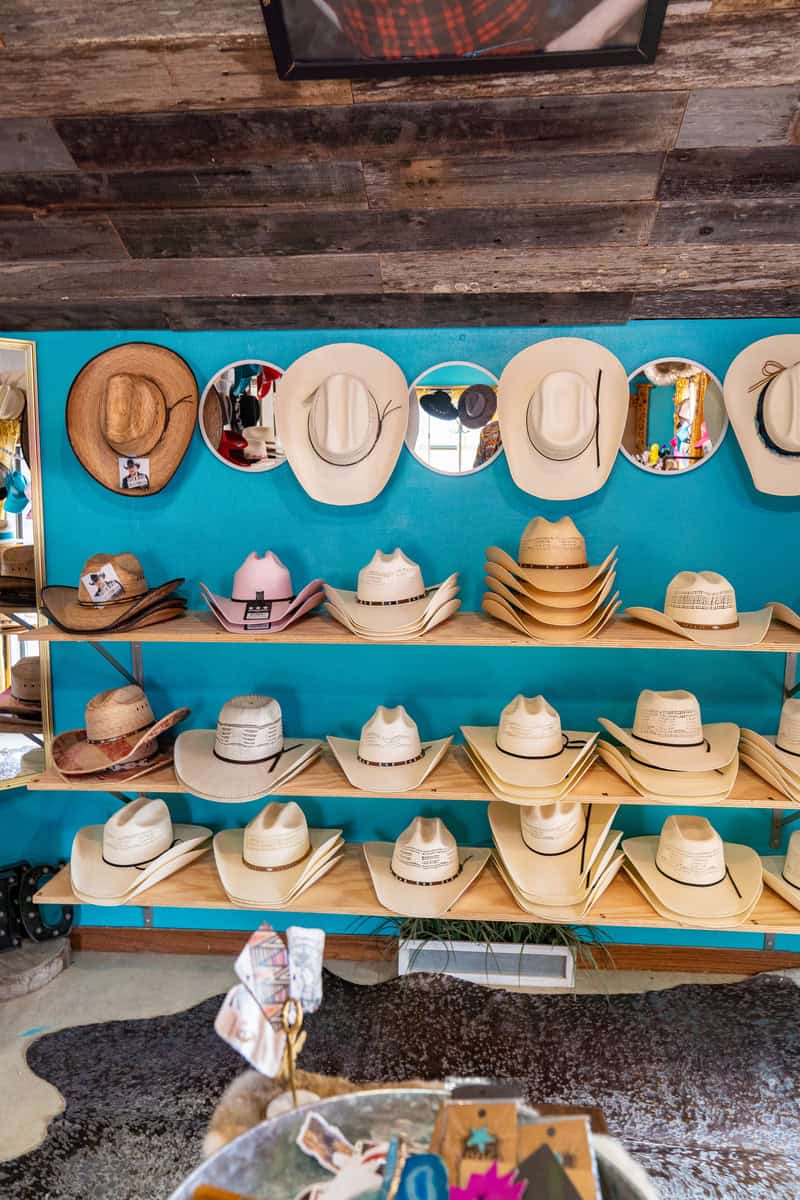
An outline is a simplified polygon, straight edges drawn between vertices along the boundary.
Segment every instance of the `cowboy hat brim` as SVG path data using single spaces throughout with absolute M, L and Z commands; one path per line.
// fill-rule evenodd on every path
M 310 851 L 300 863 L 281 869 L 262 870 L 248 865 L 243 858 L 245 829 L 228 829 L 216 834 L 213 841 L 214 857 L 218 873 L 226 894 L 235 901 L 267 909 L 283 905 L 308 885 L 321 867 L 338 854 L 342 843 L 342 829 L 308 829 Z
M 572 905 L 546 905 L 530 901 L 518 890 L 499 857 L 495 855 L 495 863 L 500 875 L 518 906 L 524 911 L 543 922 L 564 923 L 570 924 L 579 921 L 587 916 L 618 873 L 624 861 L 624 856 L 621 851 L 613 856 L 604 872 L 599 875 L 590 889 L 584 902 Z
M 96 743 L 88 742 L 86 729 L 68 731 L 55 737 L 51 749 L 53 762 L 59 772 L 73 776 L 96 774 L 113 766 L 133 762 L 142 757 L 147 746 L 156 744 L 158 738 L 187 717 L 191 710 L 187 707 L 181 707 L 169 713 L 139 734 Z
M 425 595 L 419 599 L 403 603 L 380 605 L 369 605 L 360 603 L 355 592 L 337 589 L 324 584 L 326 599 L 343 613 L 353 628 L 371 634 L 414 633 L 424 627 L 439 608 L 458 594 L 458 574 L 454 573 L 441 583 L 425 590 Z
M 743 739 L 740 745 L 740 754 L 741 760 L 754 769 L 766 782 L 770 783 L 784 794 L 796 799 L 800 799 L 800 777 L 783 768 L 774 757 L 768 755 L 759 747 L 748 740 Z
M 658 610 L 646 607 L 633 606 L 625 609 L 626 615 L 631 618 L 657 627 L 701 645 L 730 648 L 754 646 L 762 642 L 769 628 L 771 617 L 771 609 L 766 607 L 758 611 L 738 614 L 738 625 L 731 629 L 688 629 Z
M 93 897 L 96 903 L 120 901 L 131 890 L 160 870 L 175 863 L 173 870 L 178 870 L 183 855 L 211 840 L 212 832 L 209 828 L 194 825 L 174 824 L 173 829 L 173 842 L 169 848 L 151 861 L 141 866 L 115 866 L 106 861 L 103 854 L 103 825 L 88 826 L 78 831 L 73 841 L 70 863 L 71 878 L 78 890 Z
M 618 358 L 603 346 L 586 338 L 548 338 L 523 349 L 505 367 L 499 379 L 497 415 L 513 481 L 525 492 L 548 500 L 573 500 L 596 492 L 605 484 L 618 454 L 628 414 L 629 392 L 626 370 Z M 600 371 L 598 424 L 597 435 L 582 453 L 567 461 L 555 461 L 546 457 L 531 445 L 527 427 L 528 403 L 545 376 L 566 367 L 577 367 L 594 382 Z
M 71 888 L 80 902 L 98 906 L 118 906 L 122 904 L 131 904 L 135 897 L 148 890 L 164 879 L 182 870 L 192 862 L 206 854 L 209 848 L 209 842 L 205 842 L 197 848 L 181 854 L 175 858 L 167 861 L 156 870 L 142 877 L 139 882 L 122 896 L 105 897 L 93 895 L 77 887 L 73 878 L 71 878 Z
M 505 600 L 525 618 L 535 621 L 554 629 L 570 629 L 579 628 L 591 621 L 600 610 L 608 594 L 604 588 L 594 603 L 579 609 L 556 610 L 540 606 L 515 589 L 508 586 L 493 574 L 484 575 L 484 582 L 489 591 Z M 618 591 L 607 602 L 611 603 L 620 596 Z M 613 575 L 608 582 L 613 585 Z
M 788 367 L 800 360 L 800 336 L 794 333 L 767 337 L 752 343 L 739 353 L 730 365 L 724 379 L 723 390 L 726 409 L 756 489 L 765 494 L 784 496 L 800 495 L 800 457 L 785 456 L 770 450 L 759 435 L 756 419 L 758 392 L 750 390 L 762 377 L 764 365 L 771 360 Z
M 85 604 L 79 601 L 79 588 L 60 585 L 50 585 L 42 588 L 42 608 L 46 614 L 58 627 L 67 632 L 98 632 L 113 629 L 131 620 L 145 609 L 149 610 L 168 598 L 185 580 L 180 577 L 151 589 L 129 601 L 100 605 Z
M 41 718 L 41 698 L 26 701 L 14 696 L 12 688 L 10 687 L 0 693 L 0 713 L 18 716 L 33 720 Z
M 443 883 L 422 885 L 402 880 L 394 876 L 391 865 L 394 848 L 392 843 L 371 842 L 363 844 L 363 851 L 377 899 L 389 912 L 405 917 L 443 917 L 478 877 L 491 857 L 491 849 L 475 847 L 458 847 L 459 871 L 454 878 Z
M 591 753 L 598 733 L 564 730 L 562 737 L 568 739 L 560 753 L 540 758 L 528 757 L 507 753 L 497 745 L 498 727 L 461 726 L 461 731 L 471 750 L 503 784 L 522 789 L 529 787 L 536 789 L 557 787 L 573 772 L 584 757 Z
M 321 744 L 318 740 L 284 737 L 282 750 L 265 761 L 238 763 L 223 761 L 214 754 L 216 729 L 195 729 L 182 732 L 176 740 L 174 752 L 175 769 L 179 782 L 193 794 L 218 803 L 235 803 L 262 799 L 271 794 L 284 782 L 311 764 L 321 751 Z
M 764 882 L 774 891 L 796 909 L 800 909 L 800 886 L 794 885 L 785 878 L 783 873 L 786 860 L 786 856 L 761 856 L 761 862 Z
M 273 900 L 270 905 L 271 909 L 280 910 L 294 903 L 298 896 L 307 892 L 312 888 L 340 862 L 342 857 L 343 844 L 341 838 L 334 851 L 310 874 L 303 877 L 301 884 L 297 887 L 284 899 Z M 254 902 L 230 894 L 227 898 L 238 908 L 264 911 L 264 904 L 261 899 Z
M 628 859 L 623 860 L 623 869 L 626 875 L 647 901 L 656 914 L 673 926 L 695 929 L 717 929 L 722 930 L 739 928 L 750 918 L 763 893 L 763 879 L 747 907 L 727 917 L 717 917 L 706 915 L 688 915 L 671 910 L 648 886 L 633 868 Z
M 484 582 L 489 586 L 489 579 L 494 580 L 509 593 L 514 595 L 513 605 L 523 610 L 530 616 L 547 624 L 562 626 L 572 626 L 580 624 L 591 618 L 603 602 L 607 599 L 615 580 L 615 571 L 609 570 L 602 577 L 602 584 L 592 599 L 580 606 L 555 607 L 550 604 L 543 604 L 531 594 L 535 589 L 521 581 L 497 563 L 486 562 Z
M 489 768 L 486 763 L 475 754 L 467 743 L 464 748 L 471 764 L 484 783 L 497 799 L 506 803 L 522 806 L 547 803 L 566 798 L 576 787 L 595 761 L 594 753 L 587 754 L 576 766 L 574 770 L 558 786 L 541 788 L 517 788 L 503 783 Z
M 668 878 L 655 866 L 659 840 L 658 834 L 626 839 L 621 845 L 626 857 L 626 870 L 631 867 L 634 880 L 639 877 L 661 906 L 683 919 L 706 920 L 724 920 L 739 916 L 754 904 L 760 893 L 762 878 L 760 859 L 754 850 L 749 847 L 733 843 L 724 842 L 724 855 L 727 873 L 719 883 L 701 886 L 681 883 Z
M 790 779 L 795 779 L 800 788 L 800 753 L 794 753 L 784 750 L 777 746 L 776 741 L 777 735 L 763 735 L 749 729 L 742 729 L 741 733 L 743 742 L 753 748 L 777 766 L 782 775 L 788 775 Z
M 591 804 L 584 806 L 586 821 L 584 834 L 574 847 L 564 852 L 548 854 L 535 852 L 524 841 L 521 828 L 521 814 L 518 808 L 494 801 L 488 805 L 488 816 L 494 843 L 518 889 L 543 901 L 573 903 L 581 899 L 578 895 L 598 855 L 602 849 L 619 806 Z
M 714 771 L 726 767 L 737 755 L 740 729 L 735 724 L 726 722 L 702 725 L 703 744 L 699 746 L 662 746 L 636 737 L 632 729 L 621 727 L 609 719 L 599 716 L 598 722 L 630 751 L 633 756 L 645 765 L 677 773 Z
M 571 627 L 554 627 L 535 620 L 521 612 L 491 588 L 484 596 L 482 603 L 483 611 L 515 627 L 529 638 L 537 641 L 559 644 L 580 642 L 595 636 L 611 618 L 621 605 L 614 598 L 588 621 L 579 626 Z
M 504 878 L 512 884 L 515 895 L 523 899 L 529 904 L 541 905 L 556 910 L 566 907 L 584 905 L 588 900 L 597 883 L 603 876 L 609 865 L 617 855 L 624 857 L 617 848 L 623 835 L 621 830 L 608 829 L 597 851 L 591 868 L 577 885 L 572 893 L 563 892 L 556 896 L 542 895 L 528 886 L 523 886 L 521 880 L 515 878 L 512 867 L 506 863 L 498 846 L 495 844 L 494 861 L 501 866 Z
M 150 758 L 128 765 L 124 764 L 91 773 L 91 782 L 106 782 L 111 786 L 110 790 L 115 790 L 121 785 L 131 780 L 141 778 L 152 773 L 161 767 L 170 765 L 173 760 L 173 746 L 167 737 L 161 741 L 155 754 Z M 53 763 L 55 769 L 64 780 L 70 783 L 76 783 L 86 777 L 86 773 L 71 774 L 60 769 Z
M 456 597 L 445 602 L 433 612 L 426 623 L 420 628 L 412 632 L 401 633 L 394 631 L 385 634 L 367 633 L 351 624 L 345 613 L 330 603 L 326 603 L 325 608 L 332 618 L 345 627 L 355 636 L 363 640 L 383 643 L 388 642 L 403 642 L 416 640 L 432 630 L 453 616 L 461 606 L 461 600 Z
M 687 772 L 668 770 L 645 766 L 633 761 L 630 751 L 600 740 L 597 745 L 598 757 L 636 791 L 656 803 L 664 803 L 679 797 L 685 799 L 724 800 L 729 796 L 738 774 L 738 754 L 723 768 L 707 772 Z
M 265 633 L 278 633 L 288 628 L 304 616 L 318 607 L 324 601 L 324 591 L 311 592 L 298 607 L 293 607 L 280 618 L 273 621 L 253 620 L 244 623 L 229 621 L 215 603 L 215 598 L 201 583 L 200 588 L 201 596 L 221 626 L 229 632 L 236 633 L 258 632 Z
M 313 500 L 333 505 L 351 505 L 369 502 L 381 492 L 392 474 L 405 439 L 409 407 L 408 384 L 400 367 L 384 353 L 369 346 L 350 343 L 340 343 L 317 348 L 296 359 L 284 373 L 275 400 L 276 421 L 286 456 L 299 483 Z M 328 377 L 342 373 L 358 376 L 378 402 L 383 416 L 377 442 L 361 461 L 353 465 L 335 465 L 324 460 L 316 453 L 308 436 L 309 400 Z
M 341 769 L 352 786 L 375 797 L 411 791 L 420 786 L 440 762 L 452 741 L 452 737 L 422 743 L 422 757 L 416 761 L 396 766 L 380 766 L 363 763 L 358 758 L 359 741 L 328 736 L 327 741 Z
M 228 624 L 245 628 L 276 627 L 296 618 L 297 611 L 313 596 L 320 593 L 324 586 L 322 579 L 315 579 L 309 583 L 291 599 L 271 601 L 269 617 L 247 617 L 248 610 L 253 604 L 215 594 L 201 582 L 199 586 L 203 598 L 216 613 Z
M 528 567 L 522 566 L 500 547 L 490 546 L 486 551 L 487 560 L 505 568 L 509 573 L 540 591 L 562 593 L 584 592 L 602 586 L 599 582 L 601 576 L 613 568 L 618 547 L 614 547 L 600 564 L 581 567 L 562 568 Z M 593 590 L 590 595 L 581 598 L 582 605 L 595 597 Z
M 772 618 L 795 629 L 800 630 L 800 616 L 791 608 L 787 605 L 781 602 L 769 602 L 766 607 L 772 608 Z
M 88 362 L 74 379 L 67 398 L 66 417 L 67 435 L 73 450 L 84 469 L 103 486 L 112 492 L 131 497 L 152 495 L 163 489 L 178 468 L 189 446 L 198 414 L 198 388 L 194 375 L 186 362 L 175 352 L 165 347 L 149 343 L 125 343 L 102 352 Z M 108 444 L 103 433 L 101 421 L 102 401 L 106 385 L 111 377 L 121 373 L 147 377 L 156 383 L 165 398 L 167 409 L 166 427 L 158 443 L 146 454 L 130 456 L 149 459 L 149 488 L 124 490 L 120 485 L 120 459 L 129 457 L 118 452 Z

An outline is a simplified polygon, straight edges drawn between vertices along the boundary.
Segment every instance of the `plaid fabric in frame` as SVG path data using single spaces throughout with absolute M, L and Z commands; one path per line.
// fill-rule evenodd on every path
M 520 53 L 541 48 L 536 35 L 542 19 L 529 0 L 407 0 L 339 0 L 330 6 L 335 9 L 343 30 L 364 57 L 381 59 L 422 58 L 441 56 L 463 56 L 476 51 L 508 48 Z

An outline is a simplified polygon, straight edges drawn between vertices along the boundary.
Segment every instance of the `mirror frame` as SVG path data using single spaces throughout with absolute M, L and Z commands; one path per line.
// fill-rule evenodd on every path
M 619 452 L 629 464 L 651 477 L 683 477 L 706 465 L 714 456 L 722 445 L 729 430 L 729 419 L 724 400 L 722 383 L 716 374 L 698 360 L 689 357 L 664 354 L 656 357 L 640 365 L 627 376 L 629 399 L 628 403 L 630 407 L 630 386 L 634 379 L 643 373 L 648 367 L 655 366 L 666 361 L 682 362 L 698 368 L 708 374 L 719 390 L 722 401 L 723 422 L 720 436 L 710 453 L 706 455 L 693 466 L 684 471 L 656 471 L 635 460 L 625 448 L 621 440 Z
M 499 448 L 492 458 L 488 460 L 480 466 L 461 473 L 444 471 L 427 463 L 418 456 L 408 443 L 408 433 L 411 417 L 411 393 L 430 372 L 452 366 L 464 366 L 484 372 L 495 388 L 499 387 L 499 378 L 487 368 L 478 363 L 466 360 L 446 360 L 432 365 L 423 370 L 409 385 L 409 420 L 404 437 L 404 446 L 415 461 L 425 469 L 445 478 L 457 479 L 464 478 L 474 475 L 494 465 L 504 454 L 504 447 L 502 440 Z
M 284 451 L 282 460 L 271 465 L 248 467 L 229 461 L 219 454 L 218 449 L 212 446 L 207 435 L 203 421 L 203 414 L 206 397 L 209 390 L 221 372 L 240 365 L 256 363 L 280 371 L 282 379 L 286 369 L 266 359 L 248 357 L 227 363 L 216 371 L 205 385 L 200 396 L 198 406 L 197 424 L 206 448 L 211 452 L 216 460 L 222 465 L 247 475 L 268 475 L 288 462 Z

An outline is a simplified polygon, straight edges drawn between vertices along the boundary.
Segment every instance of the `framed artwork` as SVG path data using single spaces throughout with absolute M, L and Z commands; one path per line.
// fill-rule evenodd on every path
M 424 74 L 527 71 L 643 64 L 654 61 L 667 0 L 263 0 L 263 10 L 280 77 L 288 80 L 320 78 L 383 77 Z

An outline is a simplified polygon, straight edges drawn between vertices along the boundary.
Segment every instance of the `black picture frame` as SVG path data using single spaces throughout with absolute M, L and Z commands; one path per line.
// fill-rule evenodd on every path
M 578 52 L 554 52 L 523 55 L 490 55 L 472 58 L 439 56 L 427 58 L 386 61 L 362 59 L 303 59 L 295 57 L 283 12 L 284 0 L 262 0 L 262 11 L 280 79 L 290 81 L 310 79 L 363 78 L 391 78 L 425 75 L 484 74 L 646 65 L 655 60 L 668 0 L 648 0 L 638 45 L 610 47 Z

